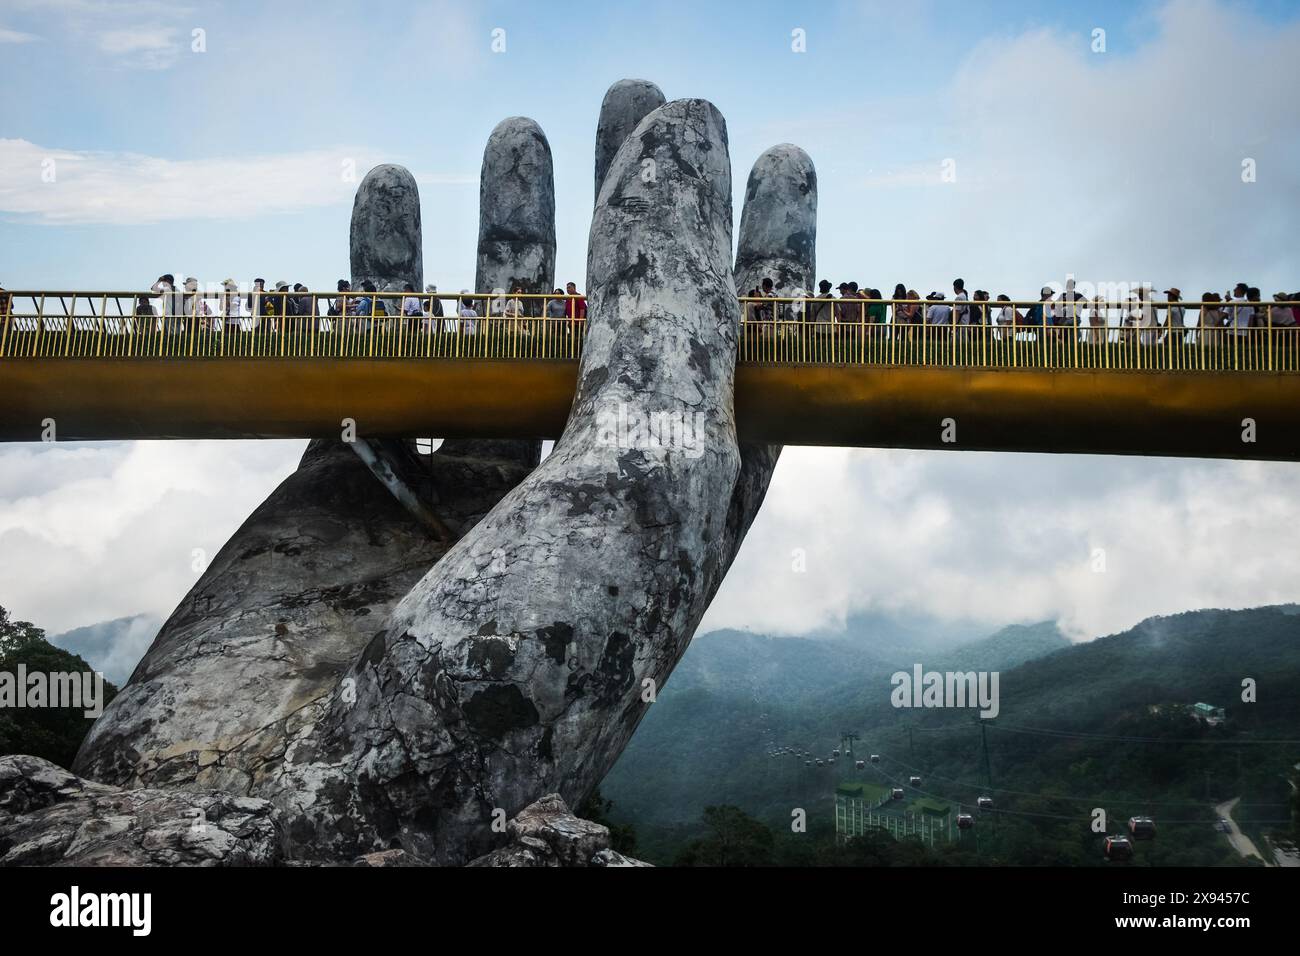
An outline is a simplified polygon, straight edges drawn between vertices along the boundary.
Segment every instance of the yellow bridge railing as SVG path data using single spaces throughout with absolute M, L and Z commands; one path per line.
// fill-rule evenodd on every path
M 0 359 L 111 358 L 461 358 L 578 359 L 583 349 L 586 304 L 582 296 L 514 294 L 244 292 L 240 293 L 38 292 L 0 292 Z M 1175 320 L 1169 322 L 1169 302 L 1078 302 L 1048 325 L 1028 322 L 1028 310 L 1045 305 L 1037 301 L 953 301 L 743 297 L 738 359 L 744 363 L 945 367 L 1194 371 L 1300 371 L 1300 301 L 1173 303 Z

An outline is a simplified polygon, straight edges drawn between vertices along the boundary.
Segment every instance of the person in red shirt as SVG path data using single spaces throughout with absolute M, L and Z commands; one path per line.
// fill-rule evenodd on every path
M 571 298 L 566 300 L 566 317 L 572 319 L 586 319 L 587 315 L 587 305 L 585 297 L 580 296 L 577 298 Z M 579 295 L 574 282 L 569 282 L 566 286 L 566 293 L 570 296 L 575 296 Z

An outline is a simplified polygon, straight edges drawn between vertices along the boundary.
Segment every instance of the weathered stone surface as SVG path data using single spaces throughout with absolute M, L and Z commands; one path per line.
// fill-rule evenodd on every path
M 318 718 L 320 709 L 398 599 L 445 553 L 451 542 L 439 542 L 406 512 L 343 442 L 312 441 L 297 471 L 278 487 L 225 545 L 163 628 L 123 690 L 88 734 L 74 766 L 96 780 L 131 786 L 183 785 L 252 793 L 278 765 L 289 739 Z M 389 441 L 382 446 L 408 463 L 401 476 L 414 490 L 434 502 L 438 517 L 456 535 L 464 534 L 538 462 L 540 442 L 447 442 L 429 459 L 413 456 L 411 443 Z M 408 171 L 388 165 L 374 168 L 358 187 L 349 240 L 355 288 L 366 278 L 382 289 L 410 281 L 420 288 L 421 244 L 418 191 Z
M 542 294 L 552 292 L 556 249 L 554 181 L 551 151 L 545 135 L 536 121 L 523 117 L 511 117 L 496 125 L 484 150 L 480 184 L 480 217 L 476 273 L 476 291 L 491 292 L 499 289 L 508 292 L 518 285 L 527 293 Z M 529 314 L 540 314 L 539 300 L 528 300 Z
M 21 816 L 76 797 L 111 793 L 113 788 L 85 780 L 44 759 L 27 755 L 0 756 L 0 815 Z
M 815 266 L 817 179 L 814 165 L 805 151 L 791 144 L 781 144 L 765 151 L 755 162 L 747 181 L 735 266 L 736 287 L 743 292 L 760 285 L 762 278 L 772 278 L 779 296 L 788 297 L 812 289 Z
M 402 166 L 384 164 L 370 170 L 359 185 L 354 201 L 351 225 L 350 261 L 352 288 L 360 291 L 362 282 L 371 280 L 379 291 L 402 291 L 403 284 L 409 281 L 417 290 L 423 288 L 422 233 L 418 188 L 413 176 Z
M 558 867 L 558 863 L 544 843 L 535 839 L 512 844 L 475 859 L 466 865 L 472 867 L 510 868 L 523 867 Z
M 589 866 L 608 867 L 651 867 L 651 864 L 621 854 L 611 849 L 604 849 L 591 858 Z
M 463 862 L 490 848 L 492 808 L 516 812 L 546 791 L 579 802 L 609 768 L 648 706 L 642 695 L 648 681 L 661 685 L 687 645 L 731 557 L 722 553 L 727 514 L 739 469 L 732 392 L 739 311 L 731 275 L 730 173 L 724 122 L 710 103 L 672 102 L 648 116 L 619 151 L 602 191 L 592 228 L 589 261 L 589 327 L 571 419 L 551 455 L 413 588 L 353 670 L 355 701 L 336 696 L 323 725 L 290 748 L 280 801 L 303 813 L 292 834 L 314 848 L 353 852 L 359 833 L 442 863 Z M 642 443 L 609 431 L 620 414 L 648 421 L 655 414 L 687 422 L 686 439 Z M 658 175 L 648 183 L 639 174 L 645 157 L 655 159 Z
M 818 192 L 815 168 L 809 156 L 797 146 L 784 144 L 767 149 L 756 161 L 748 178 L 735 266 L 736 287 L 743 292 L 759 287 L 764 278 L 772 278 L 777 296 L 790 298 L 812 290 L 815 274 L 816 217 Z M 746 443 L 740 446 L 742 465 L 727 523 L 728 551 L 734 557 L 763 500 L 781 452 L 781 446 Z
M 608 848 L 610 836 L 608 828 L 573 816 L 558 793 L 551 793 L 526 807 L 509 823 L 508 831 L 512 839 L 534 838 L 546 844 L 564 866 L 586 865 L 599 851 Z
M 575 817 L 558 794 L 552 793 L 524 808 L 507 826 L 510 843 L 470 862 L 468 866 L 487 867 L 574 867 L 597 866 L 649 866 L 609 849 L 609 832 L 606 827 Z
M 686 647 L 762 500 L 778 449 L 739 449 L 735 439 L 732 391 L 739 314 L 732 275 L 730 170 L 723 119 L 711 105 L 688 99 L 654 109 L 621 145 L 600 188 L 588 258 L 589 328 L 569 425 L 551 456 L 537 470 L 537 442 L 447 442 L 427 467 L 439 515 L 462 539 L 444 553 L 341 443 L 313 442 L 299 467 L 223 548 L 83 746 L 76 768 L 101 780 L 153 787 L 202 788 L 266 797 L 290 862 L 462 863 L 493 850 L 487 865 L 636 865 L 608 848 L 603 828 L 571 818 L 562 801 L 580 802 L 613 763 Z M 549 150 L 534 123 L 507 120 L 485 154 L 479 284 L 495 287 L 554 261 L 554 233 Z M 780 147 L 761 158 L 748 190 L 737 264 L 746 283 L 768 274 L 811 279 L 816 192 L 810 163 L 793 147 Z M 11 793 L 36 816 L 63 812 L 50 794 L 81 793 L 89 784 L 43 772 Z M 490 825 L 497 808 L 517 815 L 506 848 Z
M 658 86 L 648 80 L 624 79 L 611 84 L 603 99 L 597 125 L 595 149 L 595 195 L 598 200 L 601 187 L 610 165 L 622 144 L 646 116 L 666 102 L 664 95 Z
M 446 550 L 400 506 L 344 443 L 320 441 L 310 444 L 297 471 L 284 481 L 227 542 L 168 621 L 120 694 L 91 728 L 74 767 L 92 779 L 129 786 L 183 785 L 253 793 L 262 774 L 279 762 L 288 738 L 316 717 L 318 709 L 378 630 L 393 606 Z M 532 464 L 514 448 L 512 458 L 474 457 L 474 443 L 459 443 L 430 457 L 410 465 L 409 479 L 435 496 L 439 515 L 456 533 L 463 534 L 530 470 Z
M 353 862 L 353 866 L 377 868 L 410 867 L 422 865 L 414 859 L 400 849 L 394 849 L 366 854 L 359 857 Z
M 27 756 L 0 757 L 0 866 L 63 865 L 94 866 L 224 866 L 276 864 L 280 856 L 280 840 L 274 821 L 275 809 L 268 801 L 236 796 L 225 792 L 145 789 L 123 790 L 85 781 L 39 758 Z

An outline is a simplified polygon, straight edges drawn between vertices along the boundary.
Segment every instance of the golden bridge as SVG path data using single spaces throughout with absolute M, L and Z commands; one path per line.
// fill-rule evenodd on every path
M 586 330 L 580 297 L 550 295 L 266 292 L 248 294 L 16 291 L 0 294 L 0 441 L 38 441 L 54 430 L 58 440 L 338 437 L 345 418 L 367 437 L 556 438 L 565 426 Z M 1128 302 L 1078 303 L 1081 314 L 1047 326 L 1025 324 L 1021 311 L 1042 302 L 945 302 L 971 311 L 970 325 L 927 325 L 922 317 L 933 301 L 744 297 L 735 378 L 737 426 L 741 440 L 790 444 L 1300 460 L 1300 328 L 1273 319 L 1293 302 L 1253 303 L 1255 320 L 1248 328 L 1231 324 L 1234 304 L 1183 302 L 1188 323 L 1142 322 Z

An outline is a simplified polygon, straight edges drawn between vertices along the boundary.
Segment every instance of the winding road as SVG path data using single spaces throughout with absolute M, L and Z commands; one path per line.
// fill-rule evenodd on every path
M 1217 817 L 1227 820 L 1229 831 L 1226 835 L 1230 843 L 1243 858 L 1255 857 L 1266 865 L 1275 865 L 1268 862 L 1259 852 L 1252 840 L 1242 833 L 1231 816 L 1231 812 L 1240 800 L 1240 796 L 1215 807 Z

